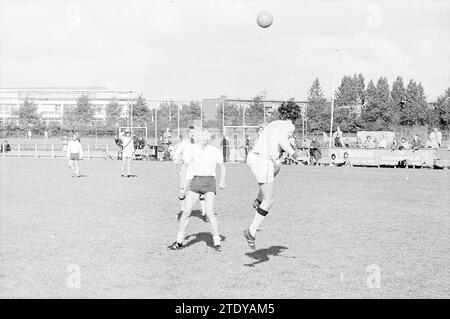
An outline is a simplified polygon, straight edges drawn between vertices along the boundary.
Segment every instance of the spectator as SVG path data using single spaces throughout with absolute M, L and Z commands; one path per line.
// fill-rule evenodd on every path
M 46 129 L 44 132 L 44 140 L 47 141 L 48 139 L 48 132 Z
M 432 142 L 429 135 L 428 137 L 425 145 L 425 149 L 426 148 L 428 149 L 434 147 L 432 146 Z
M 382 135 L 381 134 L 380 139 L 377 146 L 379 148 L 383 148 L 384 150 L 387 146 L 387 142 L 384 138 L 384 135 Z
M 163 133 L 164 143 L 165 144 L 167 145 L 171 143 L 172 138 L 172 134 L 169 128 L 167 127 L 165 132 Z
M 374 148 L 374 145 L 370 135 L 369 136 L 368 135 L 364 144 L 364 148 L 370 149 Z
M 68 138 L 69 137 L 65 136 L 63 138 L 63 152 L 66 152 L 68 143 Z
M 224 162 L 229 162 L 230 152 L 230 148 L 229 143 L 230 145 L 227 135 L 224 135 L 220 145 L 221 145 L 222 149 L 223 159 Z
M 357 137 L 356 142 L 356 148 L 361 148 L 363 147 L 362 142 L 360 137 Z
M 310 148 L 310 162 L 315 165 L 320 158 L 321 156 L 320 146 L 317 142 L 315 137 L 313 137 L 312 140 Z
M 348 138 L 346 138 L 344 142 L 344 146 L 347 148 L 350 148 L 351 146 Z
M 340 131 L 340 127 L 337 127 L 337 131 L 333 134 L 333 137 L 335 141 L 335 147 L 342 147 L 341 140 L 343 134 L 341 130 Z
M 422 143 L 418 135 L 416 134 L 415 133 L 412 144 L 412 149 L 415 151 L 423 147 Z
M 245 148 L 244 146 L 245 154 L 245 162 L 246 160 L 249 152 L 250 144 L 250 140 L 248 136 L 246 136 L 245 143 Z
M 436 154 L 438 160 L 439 158 L 439 150 L 441 146 L 442 142 L 442 134 L 435 126 L 432 132 L 431 132 L 429 136 L 430 138 L 432 148 L 436 150 Z
M 410 149 L 410 146 L 405 137 L 402 137 L 401 142 L 398 148 L 400 150 L 406 150 Z
M 336 166 L 336 156 L 333 152 L 333 154 L 331 154 L 331 162 L 329 166 Z
M 376 137 L 373 139 L 373 147 L 376 148 L 377 148 L 378 144 L 378 141 Z
M 344 160 L 342 164 L 342 166 L 351 167 L 353 167 L 353 165 L 349 157 L 349 156 L 348 152 L 344 152 Z
M 11 149 L 10 145 L 6 139 L 5 139 L 1 145 L 0 146 L 0 153 L 6 154 L 9 151 L 11 151 Z
M 397 148 L 398 143 L 396 138 L 394 138 L 391 145 L 391 150 L 396 150 Z
M 123 144 L 122 139 L 118 136 L 120 135 L 116 135 L 114 139 L 115 143 L 118 148 L 118 152 L 117 157 L 118 160 L 122 160 L 122 156 Z
M 31 139 L 32 135 L 32 134 L 31 130 L 28 130 L 28 139 Z

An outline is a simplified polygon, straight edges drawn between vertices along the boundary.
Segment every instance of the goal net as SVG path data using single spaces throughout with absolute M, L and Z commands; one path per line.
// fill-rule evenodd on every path
M 125 127 L 119 127 L 119 135 L 121 135 L 124 131 L 128 129 L 132 131 L 136 136 L 137 138 L 142 137 L 147 141 L 148 136 L 147 133 L 147 127 L 129 127 L 123 126 Z
M 224 130 L 223 133 L 226 137 L 228 141 L 228 146 L 226 152 L 229 157 L 229 162 L 241 162 L 245 161 L 248 153 L 253 147 L 257 137 L 258 132 L 261 126 L 224 126 Z

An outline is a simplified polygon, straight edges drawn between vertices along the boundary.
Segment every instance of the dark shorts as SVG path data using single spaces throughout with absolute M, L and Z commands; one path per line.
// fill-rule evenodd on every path
M 212 193 L 216 194 L 216 181 L 214 176 L 194 176 L 189 186 L 189 191 L 200 194 L 204 194 L 210 192 L 214 192 Z
M 71 153 L 70 156 L 70 160 L 79 160 L 79 153 Z

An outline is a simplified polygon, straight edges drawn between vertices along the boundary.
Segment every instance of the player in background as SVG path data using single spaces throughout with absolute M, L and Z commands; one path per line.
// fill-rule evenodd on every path
M 83 152 L 81 144 L 78 139 L 78 136 L 75 134 L 72 135 L 72 140 L 68 142 L 66 153 L 66 155 L 69 160 L 69 166 L 72 170 L 72 177 L 79 177 L 79 168 L 78 161 L 82 158 L 83 154 Z
M 121 134 L 120 138 L 122 141 L 122 161 L 121 176 L 124 177 L 124 173 L 125 167 L 126 165 L 127 171 L 127 177 L 130 177 L 131 166 L 131 162 L 135 151 L 134 142 L 130 129 L 126 129 L 124 133 Z
M 193 176 L 186 197 L 184 210 L 180 219 L 178 232 L 176 241 L 167 248 L 171 250 L 178 250 L 183 248 L 183 242 L 185 238 L 185 231 L 189 221 L 193 206 L 201 194 L 205 195 L 206 212 L 213 230 L 214 249 L 221 252 L 221 240 L 218 228 L 218 222 L 214 213 L 214 206 L 216 191 L 216 177 L 215 179 L 217 165 L 221 168 L 219 188 L 224 190 L 225 186 L 225 167 L 223 161 L 223 154 L 216 148 L 210 145 L 210 133 L 205 129 L 197 130 L 195 139 L 197 144 L 190 150 L 188 156 Z
M 194 126 L 189 126 L 187 139 L 182 139 L 181 143 L 178 145 L 173 155 L 173 157 L 175 164 L 181 164 L 180 171 L 179 198 L 180 206 L 180 210 L 177 214 L 177 218 L 179 221 L 184 210 L 185 202 L 186 195 L 189 188 L 190 183 L 193 177 L 191 168 L 189 165 L 189 158 L 190 150 L 195 146 L 194 133 Z M 206 213 L 205 203 L 203 194 L 199 197 L 201 208 L 203 221 L 207 222 L 208 220 Z
M 289 101 L 283 103 L 278 109 L 280 120 L 276 120 L 268 124 L 259 135 L 255 144 L 247 159 L 247 163 L 255 177 L 258 184 L 259 190 L 258 194 L 253 206 L 256 210 L 253 220 L 249 228 L 244 231 L 244 235 L 250 248 L 256 249 L 255 237 L 258 228 L 274 203 L 274 179 L 280 169 L 280 160 L 281 152 L 285 151 L 294 161 L 298 161 L 297 154 L 289 142 L 289 137 L 293 135 L 295 128 L 294 123 L 300 116 L 300 108 L 294 101 Z

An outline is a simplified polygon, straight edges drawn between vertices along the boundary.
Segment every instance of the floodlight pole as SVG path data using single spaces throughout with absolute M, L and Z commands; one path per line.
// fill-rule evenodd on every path
M 130 104 L 130 93 L 132 93 L 132 91 L 129 91 L 128 94 L 128 103 L 130 107 L 130 119 L 131 131 L 133 134 L 133 106 L 131 102 Z
M 156 105 L 154 109 L 155 113 L 155 145 L 158 145 L 157 127 L 157 108 Z
M 180 141 L 179 139 L 180 135 L 180 108 L 178 103 L 177 105 L 177 140 L 179 144 Z
M 336 69 L 336 65 L 338 49 L 335 50 L 335 55 L 333 73 L 333 83 L 331 99 L 331 112 L 330 127 L 329 146 L 330 148 L 332 145 L 332 140 L 333 120 L 334 113 L 335 93 L 335 85 Z

